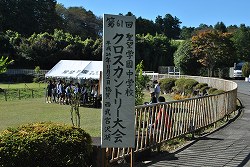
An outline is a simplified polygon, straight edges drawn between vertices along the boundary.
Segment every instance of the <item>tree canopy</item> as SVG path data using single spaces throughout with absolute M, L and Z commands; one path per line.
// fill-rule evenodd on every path
M 95 16 L 92 11 L 87 11 L 85 8 L 81 7 L 72 7 L 66 8 L 62 5 L 57 3 L 56 10 L 58 14 L 62 20 L 63 27 L 61 27 L 63 30 L 73 35 L 77 35 L 83 38 L 84 39 L 88 38 L 92 38 L 94 39 L 98 38 L 101 33 L 102 29 L 102 19 L 98 17 Z
M 162 19 L 162 16 L 157 16 L 155 20 L 155 23 L 157 27 L 158 33 L 166 35 L 168 38 L 173 39 L 178 39 L 180 34 L 181 29 L 180 28 L 180 24 L 182 23 L 176 16 L 174 17 L 170 14 L 166 14 Z
M 235 51 L 233 43 L 230 39 L 232 34 L 228 33 L 224 33 L 217 31 L 204 31 L 195 36 L 192 37 L 193 54 L 197 56 L 198 60 L 201 64 L 209 69 L 209 76 L 212 76 L 212 71 L 213 73 L 214 68 L 218 68 L 232 66 L 235 61 L 236 61 L 235 56 Z
M 234 42 L 236 49 L 238 60 L 239 61 L 246 61 L 250 62 L 250 27 L 246 27 L 243 23 L 235 32 L 233 35 L 232 39 Z
M 192 52 L 193 50 L 192 45 L 190 40 L 185 40 L 187 41 L 183 41 L 174 54 L 174 62 L 176 67 L 179 67 L 182 73 L 182 74 L 195 75 L 199 74 L 199 71 L 201 67 L 201 65 L 198 61 L 198 59 Z
M 13 0 L 1 0 L 0 3 L 0 31 L 12 30 L 24 35 L 30 35 L 34 33 L 47 32 L 51 32 L 56 28 L 59 26 L 59 18 L 57 14 L 55 9 L 56 5 L 56 0 L 19 0 L 21 1 Z

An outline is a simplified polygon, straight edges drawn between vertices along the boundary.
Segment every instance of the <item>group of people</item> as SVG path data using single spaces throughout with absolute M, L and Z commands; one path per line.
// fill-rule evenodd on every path
M 98 84 L 90 83 L 90 85 L 88 87 L 87 84 L 74 83 L 73 81 L 67 82 L 62 81 L 64 80 L 57 80 L 59 81 L 53 80 L 49 80 L 48 83 L 46 91 L 46 103 L 52 103 L 67 104 L 71 104 L 72 100 L 75 99 L 79 100 L 80 104 L 87 104 L 91 102 L 93 103 L 97 102 L 98 94 Z

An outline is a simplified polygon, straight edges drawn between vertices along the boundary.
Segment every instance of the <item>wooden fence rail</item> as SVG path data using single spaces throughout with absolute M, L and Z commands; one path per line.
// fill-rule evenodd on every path
M 34 97 L 36 94 L 34 89 L 12 89 L 10 92 L 8 89 L 4 89 L 3 92 L 0 93 L 0 99 L 2 99 L 2 97 L 5 101 L 9 101 L 8 100 L 10 97 L 21 100 L 22 98 L 26 98 L 29 97 L 34 98 Z M 10 94 L 11 92 L 11 96 Z
M 236 110 L 237 92 L 237 84 L 231 81 L 227 81 L 222 79 L 215 78 L 201 77 L 184 76 L 187 78 L 193 78 L 199 82 L 208 83 L 208 85 L 216 88 L 225 90 L 225 93 L 220 94 L 216 95 L 212 95 L 201 97 L 191 98 L 178 101 L 173 101 L 161 103 L 147 105 L 135 106 L 135 128 L 136 132 L 135 139 L 135 147 L 134 152 L 136 153 L 147 149 L 169 140 L 198 130 L 213 124 L 232 113 Z M 116 161 L 116 160 L 130 154 L 129 148 L 107 148 L 110 159 L 109 158 L 110 162 Z

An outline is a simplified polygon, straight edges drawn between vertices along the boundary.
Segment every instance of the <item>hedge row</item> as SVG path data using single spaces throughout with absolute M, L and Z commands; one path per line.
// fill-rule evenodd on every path
M 91 143 L 91 137 L 82 129 L 70 126 L 48 122 L 44 122 L 40 123 L 35 123 L 21 126 L 17 128 L 12 128 L 5 130 L 0 133 L 0 166 L 9 167 L 76 167 L 81 167 L 90 166 L 92 148 Z
M 215 88 L 210 88 L 207 83 L 198 83 L 196 80 L 187 78 L 182 78 L 178 79 L 172 78 L 165 78 L 160 81 L 161 85 L 161 89 L 162 91 L 167 93 L 174 92 L 177 94 L 182 94 L 189 97 L 190 96 L 200 95 L 215 94 L 219 94 L 225 92 L 222 90 L 218 90 Z

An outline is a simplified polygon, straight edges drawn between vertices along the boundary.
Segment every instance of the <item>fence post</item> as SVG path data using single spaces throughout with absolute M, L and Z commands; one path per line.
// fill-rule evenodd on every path
M 20 89 L 18 89 L 18 93 L 19 101 L 21 99 L 20 94 Z
M 135 163 L 135 159 L 134 148 L 131 148 L 130 152 L 131 151 L 130 163 L 130 167 L 134 167 Z
M 106 150 L 106 148 L 101 148 L 102 151 L 101 156 L 102 157 L 101 160 L 101 167 L 108 167 L 109 165 L 109 161 L 108 157 L 109 155 L 109 151 Z
M 8 90 L 4 89 L 5 101 L 7 101 L 7 91 Z
M 32 98 L 34 98 L 34 91 L 35 90 L 31 89 L 32 93 L 31 91 L 32 95 Z

